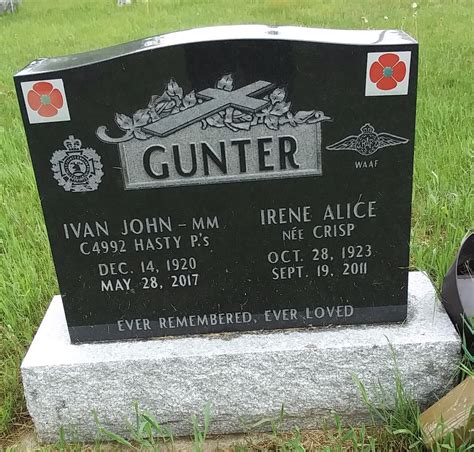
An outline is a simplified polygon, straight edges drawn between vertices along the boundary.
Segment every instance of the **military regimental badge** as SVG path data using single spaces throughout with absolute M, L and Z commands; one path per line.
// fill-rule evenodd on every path
M 374 127 L 368 123 L 361 127 L 361 133 L 358 135 L 351 135 L 325 148 L 328 150 L 338 150 L 355 151 L 364 156 L 368 156 L 373 154 L 382 148 L 406 143 L 410 140 L 388 133 L 376 133 Z
M 54 177 L 65 191 L 77 192 L 96 191 L 104 174 L 102 168 L 100 157 L 94 149 L 90 148 L 82 148 L 82 142 L 71 135 L 64 142 L 65 149 L 55 151 L 52 156 L 51 160 Z

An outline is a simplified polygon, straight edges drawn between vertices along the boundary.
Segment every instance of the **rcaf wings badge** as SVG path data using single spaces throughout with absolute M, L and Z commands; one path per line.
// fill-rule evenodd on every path
M 407 143 L 408 139 L 384 132 L 380 133 L 376 133 L 374 127 L 368 123 L 361 127 L 361 133 L 358 135 L 351 135 L 325 148 L 328 150 L 342 150 L 355 151 L 364 156 L 368 156 L 373 154 L 382 148 Z
M 84 192 L 97 190 L 103 175 L 102 165 L 100 157 L 94 149 L 90 148 L 82 148 L 82 144 L 81 140 L 77 139 L 71 134 L 64 142 L 65 149 L 55 151 L 51 159 L 53 175 L 57 182 L 65 191 L 78 192 Z

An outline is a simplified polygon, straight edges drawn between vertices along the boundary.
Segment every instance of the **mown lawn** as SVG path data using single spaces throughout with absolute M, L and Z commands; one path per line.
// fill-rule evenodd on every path
M 472 1 L 419 1 L 417 5 L 409 1 L 380 1 L 264 0 L 201 1 L 195 0 L 135 0 L 133 6 L 118 8 L 115 0 L 24 0 L 18 13 L 0 17 L 0 336 L 0 436 L 10 430 L 14 420 L 22 419 L 25 408 L 19 376 L 19 365 L 52 296 L 58 291 L 30 160 L 12 81 L 13 74 L 37 57 L 54 56 L 85 51 L 165 32 L 201 26 L 236 23 L 294 24 L 306 26 L 340 28 L 402 28 L 420 41 L 420 60 L 413 209 L 411 265 L 426 270 L 439 286 L 463 235 L 474 225 L 473 184 L 474 180 L 472 63 L 473 48 L 472 31 L 473 26 Z

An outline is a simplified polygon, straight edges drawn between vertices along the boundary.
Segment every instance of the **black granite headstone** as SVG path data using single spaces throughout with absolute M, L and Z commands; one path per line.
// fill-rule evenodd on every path
M 78 55 L 38 60 L 14 76 L 72 342 L 217 332 L 398 321 L 406 319 L 418 43 L 401 31 L 339 31 L 293 27 L 231 26 L 179 32 Z

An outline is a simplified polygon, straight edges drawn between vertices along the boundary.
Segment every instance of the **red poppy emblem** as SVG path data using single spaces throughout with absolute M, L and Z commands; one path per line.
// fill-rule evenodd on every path
M 29 107 L 43 117 L 54 117 L 63 106 L 64 102 L 61 92 L 50 83 L 43 81 L 34 84 L 27 94 L 27 99 Z
M 369 75 L 371 82 L 375 83 L 378 89 L 386 91 L 391 90 L 397 87 L 397 85 L 405 79 L 407 73 L 407 69 L 406 65 L 397 54 L 391 53 L 387 53 L 380 56 L 370 67 Z

